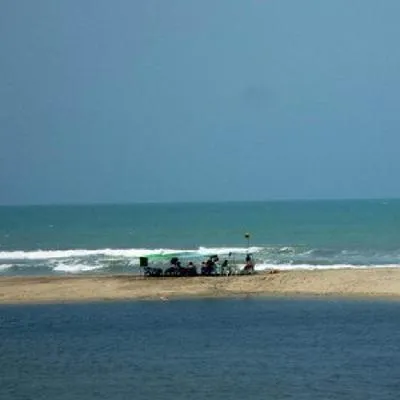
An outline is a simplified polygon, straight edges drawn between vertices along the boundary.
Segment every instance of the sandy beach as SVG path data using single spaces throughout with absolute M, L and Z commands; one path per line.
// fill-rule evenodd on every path
M 387 268 L 383 269 L 355 269 L 314 271 L 291 271 L 272 273 L 260 273 L 249 276 L 174 278 L 147 278 L 123 275 L 117 276 L 81 276 L 59 277 L 0 277 L 0 304 L 25 303 L 92 301 L 140 299 L 145 300 L 168 300 L 176 298 L 205 297 L 213 298 L 217 297 L 270 296 L 303 296 L 386 297 L 400 298 L 400 269 Z

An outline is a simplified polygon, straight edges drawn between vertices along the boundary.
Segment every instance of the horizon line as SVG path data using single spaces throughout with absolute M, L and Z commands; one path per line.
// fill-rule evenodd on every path
M 11 204 L 7 203 L 1 204 L 0 202 L 0 207 L 40 207 L 63 206 L 101 206 L 146 205 L 157 205 L 202 204 L 215 204 L 238 203 L 262 203 L 285 202 L 304 202 L 327 201 L 327 202 L 334 201 L 387 201 L 400 200 L 400 197 L 342 197 L 330 198 L 326 197 L 316 198 L 280 198 L 237 200 L 183 200 L 175 201 L 177 200 L 151 201 L 122 201 L 118 202 L 106 201 L 82 202 L 65 202 L 21 203 Z

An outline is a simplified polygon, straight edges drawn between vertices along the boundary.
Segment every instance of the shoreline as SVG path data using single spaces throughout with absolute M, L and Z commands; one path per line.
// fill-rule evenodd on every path
M 343 269 L 274 271 L 277 273 L 262 272 L 252 275 L 221 277 L 210 277 L 146 278 L 129 275 L 95 275 L 73 276 L 34 276 L 24 277 L 18 276 L 0 277 L 0 305 L 11 304 L 28 304 L 139 300 L 166 300 L 190 298 L 246 298 L 251 297 L 326 298 L 346 298 L 385 299 L 400 300 L 400 268 L 376 268 L 374 269 Z

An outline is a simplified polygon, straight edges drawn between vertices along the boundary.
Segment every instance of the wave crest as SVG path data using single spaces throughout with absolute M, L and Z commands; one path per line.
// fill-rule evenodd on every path
M 251 252 L 256 262 L 256 271 L 269 270 L 273 269 L 288 270 L 300 270 L 362 268 L 392 267 L 400 267 L 400 250 L 394 250 L 383 252 L 377 252 L 370 250 L 356 250 L 313 248 L 302 246 L 269 245 L 262 247 L 255 246 L 249 247 L 208 247 L 202 246 L 196 249 L 183 249 L 165 248 L 147 249 L 143 248 L 113 249 L 109 248 L 99 249 L 36 250 L 25 251 L 21 250 L 0 252 L 0 273 L 7 274 L 11 271 L 16 274 L 82 273 L 86 272 L 121 273 L 139 273 L 139 257 L 149 257 L 150 263 L 162 266 L 168 265 L 171 257 L 179 257 L 183 263 L 189 261 L 200 262 L 210 255 L 217 255 L 221 258 L 228 258 L 232 264 L 243 265 L 246 252 Z
M 165 256 L 179 254 L 186 254 L 191 255 L 206 256 L 210 254 L 217 254 L 219 255 L 231 253 L 245 253 L 248 248 L 224 248 L 214 248 L 200 247 L 196 250 L 160 248 L 158 249 L 145 249 L 141 248 L 123 249 L 110 249 L 110 248 L 90 250 L 86 249 L 52 250 L 42 250 L 24 251 L 20 250 L 14 251 L 4 251 L 0 252 L 0 260 L 40 260 L 90 257 L 97 256 L 121 258 L 135 258 L 153 256 Z M 248 249 L 252 254 L 261 250 L 262 247 L 252 247 Z

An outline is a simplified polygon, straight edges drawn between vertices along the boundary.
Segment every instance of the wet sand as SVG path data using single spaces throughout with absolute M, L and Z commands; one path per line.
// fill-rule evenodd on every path
M 87 301 L 122 300 L 132 299 L 165 300 L 177 298 L 204 297 L 212 298 L 219 297 L 276 296 L 303 296 L 384 297 L 400 298 L 400 269 L 390 268 L 381 269 L 298 271 L 291 271 L 271 273 L 260 273 L 249 276 L 174 278 L 147 278 L 123 275 L 117 276 L 93 276 L 47 277 L 0 277 L 0 304 L 23 303 L 51 303 Z

